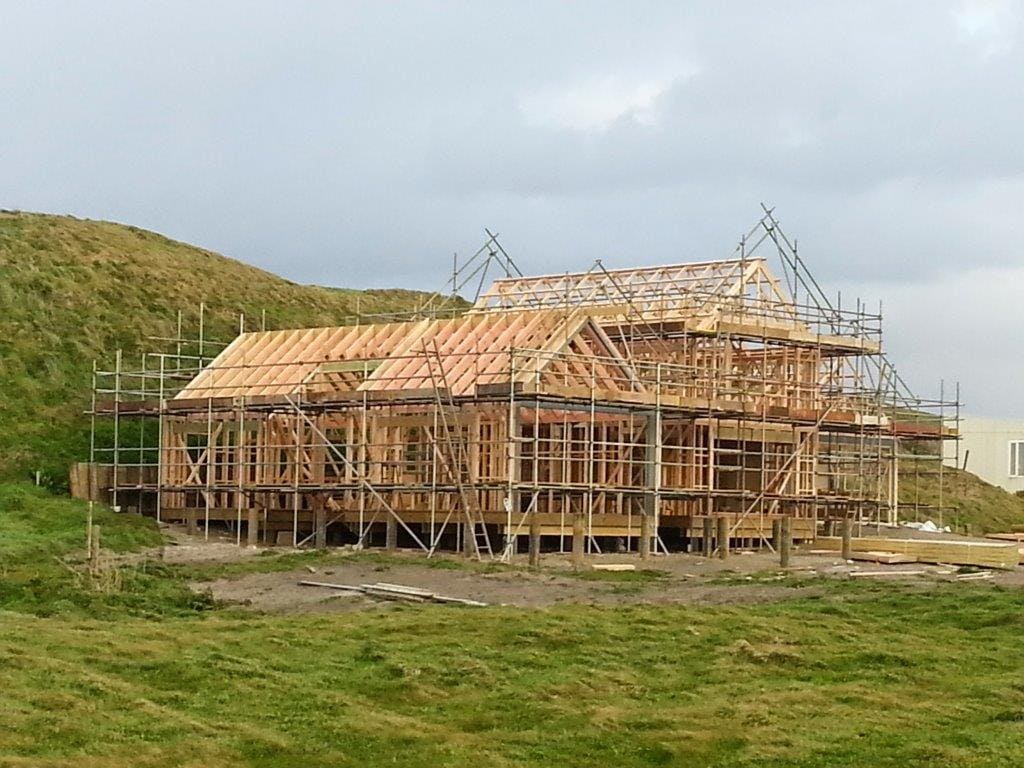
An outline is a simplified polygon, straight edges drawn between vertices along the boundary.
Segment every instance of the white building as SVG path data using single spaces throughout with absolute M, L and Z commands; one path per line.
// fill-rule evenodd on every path
M 970 472 L 993 484 L 1012 492 L 1024 491 L 1024 420 L 1008 420 L 966 417 L 960 423 L 961 442 L 959 448 L 960 466 Z M 952 453 L 957 447 L 951 443 L 946 443 L 946 465 L 952 465 L 956 462 Z

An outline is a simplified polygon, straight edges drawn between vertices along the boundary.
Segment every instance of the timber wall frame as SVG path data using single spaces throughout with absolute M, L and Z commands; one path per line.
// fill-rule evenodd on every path
M 228 528 L 240 544 L 386 543 L 424 549 L 458 548 L 508 557 L 531 528 L 562 550 L 582 527 L 589 552 L 612 548 L 692 549 L 703 542 L 709 518 L 726 518 L 731 540 L 767 546 L 774 519 L 791 517 L 795 539 L 813 539 L 822 522 L 851 517 L 864 524 L 897 522 L 900 465 L 932 462 L 942 472 L 940 441 L 955 438 L 960 400 L 924 400 L 910 395 L 881 352 L 881 315 L 823 305 L 809 290 L 799 302 L 760 258 L 749 258 L 744 241 L 739 259 L 633 270 L 594 269 L 575 275 L 498 280 L 462 318 L 243 335 L 211 360 L 178 340 L 174 352 L 144 354 L 141 366 L 95 372 L 92 417 L 112 422 L 112 446 L 94 438 L 91 461 L 109 467 L 111 501 L 193 526 Z M 808 282 L 797 261 L 786 281 L 791 288 Z M 778 236 L 777 225 L 767 212 L 759 225 Z

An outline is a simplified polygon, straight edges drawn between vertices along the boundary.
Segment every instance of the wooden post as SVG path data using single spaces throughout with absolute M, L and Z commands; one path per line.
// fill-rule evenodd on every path
M 322 498 L 318 498 L 314 502 L 315 549 L 326 549 L 326 513 L 324 503 Z
M 530 512 L 529 537 L 529 565 L 532 567 L 539 567 L 541 555 L 541 528 L 538 512 Z
M 89 562 L 89 570 L 92 575 L 97 575 L 99 568 L 100 536 L 101 527 L 95 524 L 92 528 L 92 533 L 90 541 Z
M 639 556 L 641 560 L 647 560 L 650 556 L 651 532 L 651 516 L 645 512 L 641 517 L 641 532 L 638 546 Z
M 844 560 L 848 560 L 852 559 L 852 522 L 851 517 L 847 516 L 842 519 L 842 531 L 841 529 L 842 540 L 841 555 Z
M 720 559 L 727 559 L 729 554 L 729 521 L 727 516 L 720 514 L 717 518 L 717 539 L 718 555 Z
M 790 563 L 792 539 L 792 529 L 791 524 L 792 520 L 791 516 L 785 515 L 779 522 L 779 538 L 778 549 L 781 568 L 788 568 Z
M 772 521 L 772 545 L 776 552 L 781 552 L 782 521 L 779 517 Z
M 86 544 L 87 556 L 91 556 L 92 548 L 93 524 L 93 515 L 94 505 L 93 501 L 89 501 L 88 508 L 86 531 Z
M 714 524 L 714 519 L 709 515 L 703 518 L 702 547 L 702 553 L 705 558 L 710 558 L 713 552 Z
M 258 537 L 259 529 L 258 512 L 256 508 L 252 506 L 247 510 L 247 546 L 254 547 L 258 545 Z
M 397 539 L 398 529 L 397 522 L 394 516 L 389 513 L 386 520 L 386 542 L 385 547 L 387 552 L 393 552 L 397 551 Z
M 583 513 L 578 512 L 574 514 L 573 521 L 572 560 L 572 564 L 574 568 L 578 569 L 582 567 L 584 560 L 585 534 L 585 517 Z

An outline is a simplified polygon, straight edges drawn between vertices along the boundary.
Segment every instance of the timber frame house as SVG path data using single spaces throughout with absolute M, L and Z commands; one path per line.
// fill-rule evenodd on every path
M 768 209 L 728 260 L 607 271 L 599 262 L 587 272 L 536 277 L 506 274 L 455 317 L 437 318 L 427 309 L 404 321 L 242 333 L 211 360 L 153 353 L 135 370 L 97 371 L 92 419 L 114 419 L 114 447 L 94 445 L 92 463 L 108 467 L 106 489 L 114 502 L 154 514 L 161 520 L 231 530 L 240 544 L 323 545 L 349 543 L 463 550 L 481 557 L 511 557 L 531 526 L 550 550 L 583 535 L 587 550 L 694 550 L 718 529 L 736 544 L 767 545 L 774 521 L 788 516 L 794 539 L 812 539 L 821 526 L 849 516 L 860 522 L 896 523 L 900 460 L 932 455 L 928 447 L 954 436 L 958 402 L 925 401 L 910 394 L 881 351 L 881 312 L 841 308 L 828 301 Z M 117 444 L 131 418 L 151 425 L 137 448 Z M 774 246 L 782 264 L 781 277 L 757 251 Z

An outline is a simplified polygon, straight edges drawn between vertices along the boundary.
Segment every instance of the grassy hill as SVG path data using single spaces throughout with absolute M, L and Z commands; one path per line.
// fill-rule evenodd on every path
M 154 348 L 147 336 L 174 336 L 178 310 L 184 311 L 184 326 L 196 333 L 200 301 L 206 304 L 206 336 L 228 341 L 237 333 L 239 312 L 257 323 L 265 310 L 268 328 L 331 324 L 359 309 L 363 314 L 410 310 L 423 294 L 404 290 L 359 291 L 299 285 L 227 257 L 130 226 L 44 214 L 0 212 L 0 479 L 41 470 L 57 485 L 62 484 L 68 463 L 87 456 L 88 424 L 81 412 L 87 407 L 93 359 L 109 368 L 113 351 L 121 347 L 128 359 L 143 348 Z

